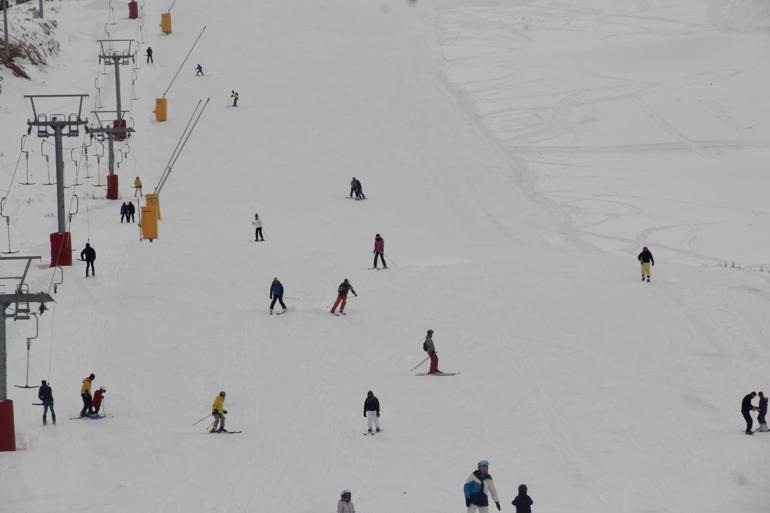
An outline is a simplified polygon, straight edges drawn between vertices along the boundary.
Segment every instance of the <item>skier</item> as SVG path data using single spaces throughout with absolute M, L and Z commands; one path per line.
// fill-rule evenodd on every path
M 222 432 L 228 432 L 225 428 L 225 419 L 224 415 L 228 413 L 224 408 L 225 392 L 221 390 L 215 398 L 212 405 L 212 415 L 215 419 L 213 426 L 209 433 Z
M 475 511 L 482 513 L 488 513 L 488 504 L 487 489 L 499 511 L 501 507 L 492 477 L 488 472 L 488 468 L 489 464 L 487 460 L 480 460 L 476 469 L 470 476 L 465 483 L 464 488 L 465 501 L 468 513 Z
M 41 385 L 39 389 L 38 396 L 44 407 L 43 418 L 43 424 L 46 425 L 47 421 L 47 413 L 50 409 L 53 424 L 56 424 L 56 415 L 54 409 L 54 401 L 51 388 L 45 380 L 42 380 Z
M 753 434 L 752 428 L 753 422 L 750 412 L 757 409 L 751 402 L 753 398 L 757 396 L 756 392 L 752 391 L 752 392 L 748 394 L 742 399 L 741 408 L 741 412 L 746 423 L 746 429 L 745 434 L 749 435 Z
M 644 246 L 642 252 L 638 255 L 638 259 L 641 264 L 641 269 L 642 281 L 644 282 L 646 276 L 646 281 L 650 283 L 651 266 L 654 266 L 654 259 L 652 254 L 646 246 Z
M 438 358 L 432 338 L 434 331 L 430 328 L 427 332 L 423 346 L 423 350 L 427 352 L 431 362 L 430 367 L 428 374 L 439 374 L 443 373 L 438 369 Z
M 154 63 L 153 56 L 153 52 L 152 48 L 148 46 L 146 50 L 146 63 L 148 64 L 152 62 L 153 63 Z
M 757 420 L 759 425 L 758 432 L 767 432 L 768 430 L 765 417 L 766 417 L 768 404 L 768 398 L 761 391 L 758 393 L 759 397 L 759 403 L 757 408 L 758 412 Z
M 376 427 L 376 433 L 381 431 L 379 424 L 380 410 L 380 405 L 377 397 L 373 393 L 372 391 L 368 391 L 367 396 L 364 403 L 363 412 L 364 417 L 367 418 L 368 430 L 369 435 L 374 433 L 372 427 Z
M 377 269 L 377 261 L 379 256 L 382 263 L 384 269 L 387 269 L 387 265 L 384 259 L 384 239 L 379 235 L 381 234 L 376 234 L 373 253 L 374 253 L 374 261 L 373 265 L 374 269 Z
M 232 107 L 237 107 L 237 103 L 239 98 L 239 93 L 234 90 L 232 90 L 231 93 L 231 97 L 233 100 Z
M 99 418 L 99 412 L 104 398 L 104 394 L 106 391 L 105 387 L 101 386 L 95 393 L 92 400 L 92 407 L 93 411 L 91 415 Z
M 95 250 L 91 247 L 89 243 L 86 243 L 84 248 L 81 252 L 80 256 L 81 260 L 86 262 L 86 277 L 89 277 L 89 267 L 94 277 L 95 277 L 94 263 L 96 256 Z
M 201 64 L 197 64 L 196 68 L 196 76 L 204 76 L 203 68 Z
M 351 181 L 349 198 L 351 198 L 352 199 L 356 191 L 357 185 L 356 187 L 357 181 L 356 177 L 353 177 Z
M 95 375 L 92 372 L 88 377 L 83 379 L 80 393 L 83 401 L 83 408 L 80 413 L 80 417 L 84 417 L 92 412 L 92 398 L 90 390 L 91 390 L 92 381 L 95 379 Z
M 362 191 L 362 185 L 360 181 L 361 180 L 356 180 L 355 192 L 356 198 L 357 200 L 366 199 L 366 198 Z
M 357 294 L 353 287 L 346 278 L 338 287 L 338 296 L 332 308 L 330 313 L 337 315 L 335 311 L 338 305 L 340 306 L 340 314 L 345 315 L 344 310 L 347 300 L 347 295 L 349 291 L 353 293 L 357 298 Z
M 272 300 L 270 304 L 270 313 L 272 316 L 274 306 L 277 300 L 283 308 L 283 312 L 287 312 L 287 308 L 284 303 L 282 298 L 283 298 L 284 289 L 283 286 L 276 276 L 271 284 L 270 291 L 270 297 Z
M 338 503 L 337 513 L 355 513 L 355 509 L 351 499 L 352 493 L 348 490 L 343 490 L 341 493 L 341 497 Z
M 252 222 L 255 228 L 255 241 L 264 241 L 262 230 L 262 222 L 259 218 L 258 214 L 256 212 L 254 219 Z
M 127 207 L 127 220 L 132 223 L 135 222 L 135 208 L 132 202 L 130 201 L 129 200 Z
M 135 179 L 134 183 L 135 193 L 135 197 L 137 196 L 142 197 L 142 183 L 138 175 Z
M 532 499 L 528 496 L 527 491 L 527 487 L 524 483 L 518 486 L 518 495 L 512 502 L 516 509 L 516 513 L 531 513 L 531 507 L 533 503 Z
M 128 222 L 128 208 L 126 202 L 123 202 L 120 209 L 121 219 L 121 225 L 124 221 Z

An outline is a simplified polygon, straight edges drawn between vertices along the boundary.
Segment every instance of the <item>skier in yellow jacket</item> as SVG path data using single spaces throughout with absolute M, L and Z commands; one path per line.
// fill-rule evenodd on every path
M 135 197 L 137 196 L 141 197 L 143 196 L 142 191 L 142 183 L 138 175 L 135 179 L 134 183 L 135 193 Z
M 95 376 L 92 372 L 90 375 L 82 380 L 82 384 L 80 393 L 83 401 L 83 407 L 80 413 L 80 417 L 84 417 L 92 412 L 92 401 L 91 390 L 92 382 L 95 378 Z
M 225 419 L 224 415 L 228 412 L 224 408 L 224 404 L 226 392 L 220 391 L 218 395 L 215 398 L 212 405 L 212 415 L 215 419 L 214 424 L 209 433 L 222 432 L 226 432 L 225 425 Z

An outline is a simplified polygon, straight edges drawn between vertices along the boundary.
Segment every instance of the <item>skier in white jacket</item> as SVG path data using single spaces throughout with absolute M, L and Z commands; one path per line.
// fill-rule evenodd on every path
M 351 492 L 348 490 L 343 490 L 341 493 L 341 497 L 338 503 L 337 513 L 355 513 L 355 508 L 351 500 Z
M 258 213 L 255 213 L 255 216 L 253 221 L 252 222 L 255 228 L 255 241 L 264 241 L 264 239 L 262 233 L 262 223 L 260 219 L 259 218 Z

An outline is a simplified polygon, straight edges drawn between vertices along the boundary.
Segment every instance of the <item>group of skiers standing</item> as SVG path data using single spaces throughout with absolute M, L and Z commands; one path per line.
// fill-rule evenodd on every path
M 121 220 L 121 224 L 124 222 L 131 223 L 135 222 L 135 208 L 132 201 L 127 202 L 129 203 L 123 202 L 120 209 Z
M 753 420 L 751 416 L 751 411 L 757 411 L 757 421 L 759 425 L 757 431 L 762 432 L 768 432 L 766 417 L 768 405 L 768 399 L 761 390 L 759 393 L 753 391 L 743 397 L 741 404 L 741 413 L 746 423 L 746 427 L 745 434 L 750 435 L 754 433 L 753 429 Z M 759 402 L 757 406 L 752 405 L 752 400 L 759 395 Z

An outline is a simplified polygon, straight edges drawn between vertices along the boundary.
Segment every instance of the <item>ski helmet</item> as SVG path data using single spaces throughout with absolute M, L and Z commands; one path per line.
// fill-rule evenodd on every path
M 526 484 L 520 484 L 518 488 L 519 493 L 526 493 L 528 489 Z
M 367 396 L 373 396 L 373 392 L 371 390 L 367 392 Z
M 220 391 L 219 394 L 219 396 L 224 397 L 225 397 L 226 394 L 225 391 Z
M 106 388 L 103 386 L 102 386 L 98 389 L 102 392 L 106 392 Z
M 488 467 L 489 466 L 489 462 L 486 460 L 482 460 L 480 461 L 479 461 L 477 466 L 479 467 L 486 466 Z
M 352 495 L 350 491 L 346 489 L 341 492 L 341 497 L 350 496 Z
M 89 376 L 89 380 L 90 378 L 91 380 L 95 379 L 95 374 L 91 373 Z
M 434 331 L 432 329 L 428 329 L 427 331 L 427 335 L 428 333 L 429 335 L 433 333 Z

